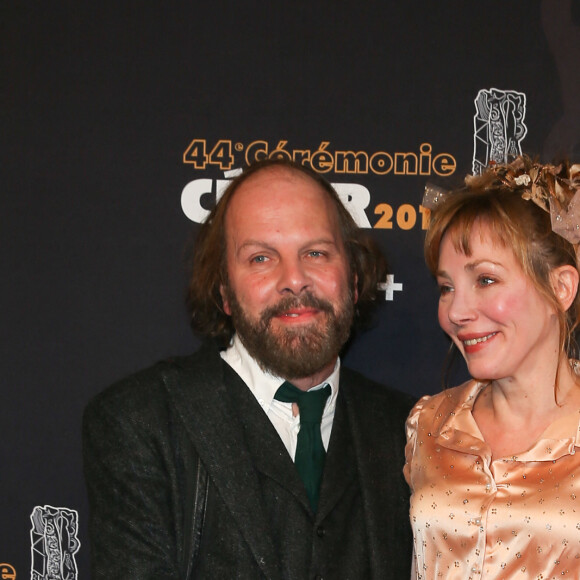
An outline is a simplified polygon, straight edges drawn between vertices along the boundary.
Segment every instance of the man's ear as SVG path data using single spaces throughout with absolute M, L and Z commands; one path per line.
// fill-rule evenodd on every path
M 223 310 L 226 314 L 231 316 L 231 309 L 229 303 L 226 296 L 226 292 L 223 284 L 220 284 L 220 293 L 222 300 L 223 306 Z
M 580 275 L 577 269 L 570 265 L 563 265 L 552 270 L 550 275 L 554 292 L 560 304 L 565 312 L 569 309 L 577 295 Z

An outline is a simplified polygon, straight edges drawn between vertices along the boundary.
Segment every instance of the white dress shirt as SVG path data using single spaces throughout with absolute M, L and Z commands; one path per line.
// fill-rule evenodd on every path
M 293 415 L 292 403 L 287 403 L 274 399 L 274 395 L 285 379 L 276 376 L 262 370 L 258 364 L 249 354 L 237 335 L 235 334 L 231 344 L 226 350 L 221 352 L 221 356 L 242 379 L 251 391 L 277 431 L 293 460 L 295 456 L 298 432 L 300 427 L 300 417 Z M 333 422 L 339 385 L 340 359 L 337 359 L 334 369 L 329 377 L 322 383 L 308 390 L 320 389 L 329 384 L 331 388 L 331 394 L 326 403 L 323 413 L 321 425 L 321 434 L 324 447 L 327 451 Z

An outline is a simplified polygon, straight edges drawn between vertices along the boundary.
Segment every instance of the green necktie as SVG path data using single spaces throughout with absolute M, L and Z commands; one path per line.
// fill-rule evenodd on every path
M 296 468 L 305 485 L 312 509 L 316 513 L 326 452 L 323 445 L 320 427 L 325 404 L 331 393 L 331 387 L 327 384 L 324 388 L 311 391 L 303 391 L 286 381 L 280 386 L 275 395 L 275 399 L 285 402 L 297 403 L 300 415 L 300 429 L 298 434 L 295 461 Z

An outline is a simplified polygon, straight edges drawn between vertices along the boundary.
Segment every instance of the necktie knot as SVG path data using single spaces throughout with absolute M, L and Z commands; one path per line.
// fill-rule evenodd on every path
M 301 425 L 305 423 L 313 423 L 320 424 L 326 402 L 331 392 L 331 387 L 327 385 L 321 389 L 310 391 L 302 391 L 292 384 L 286 381 L 280 386 L 275 395 L 275 399 L 285 402 L 297 403 L 300 414 L 300 421 Z
M 311 391 L 302 391 L 287 381 L 280 386 L 275 395 L 275 399 L 285 402 L 298 404 L 300 414 L 300 430 L 298 434 L 295 461 L 296 468 L 305 485 L 312 509 L 316 511 L 318 502 L 319 492 L 325 457 L 325 452 L 321 435 L 320 426 L 325 404 L 331 392 L 331 387 L 327 384 L 324 388 Z

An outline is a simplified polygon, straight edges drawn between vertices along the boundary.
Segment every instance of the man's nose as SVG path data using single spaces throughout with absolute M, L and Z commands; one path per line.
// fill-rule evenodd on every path
M 278 291 L 281 293 L 290 293 L 297 295 L 311 287 L 312 282 L 306 266 L 299 258 L 294 259 L 287 259 L 281 262 L 280 267 L 280 274 L 278 282 Z

